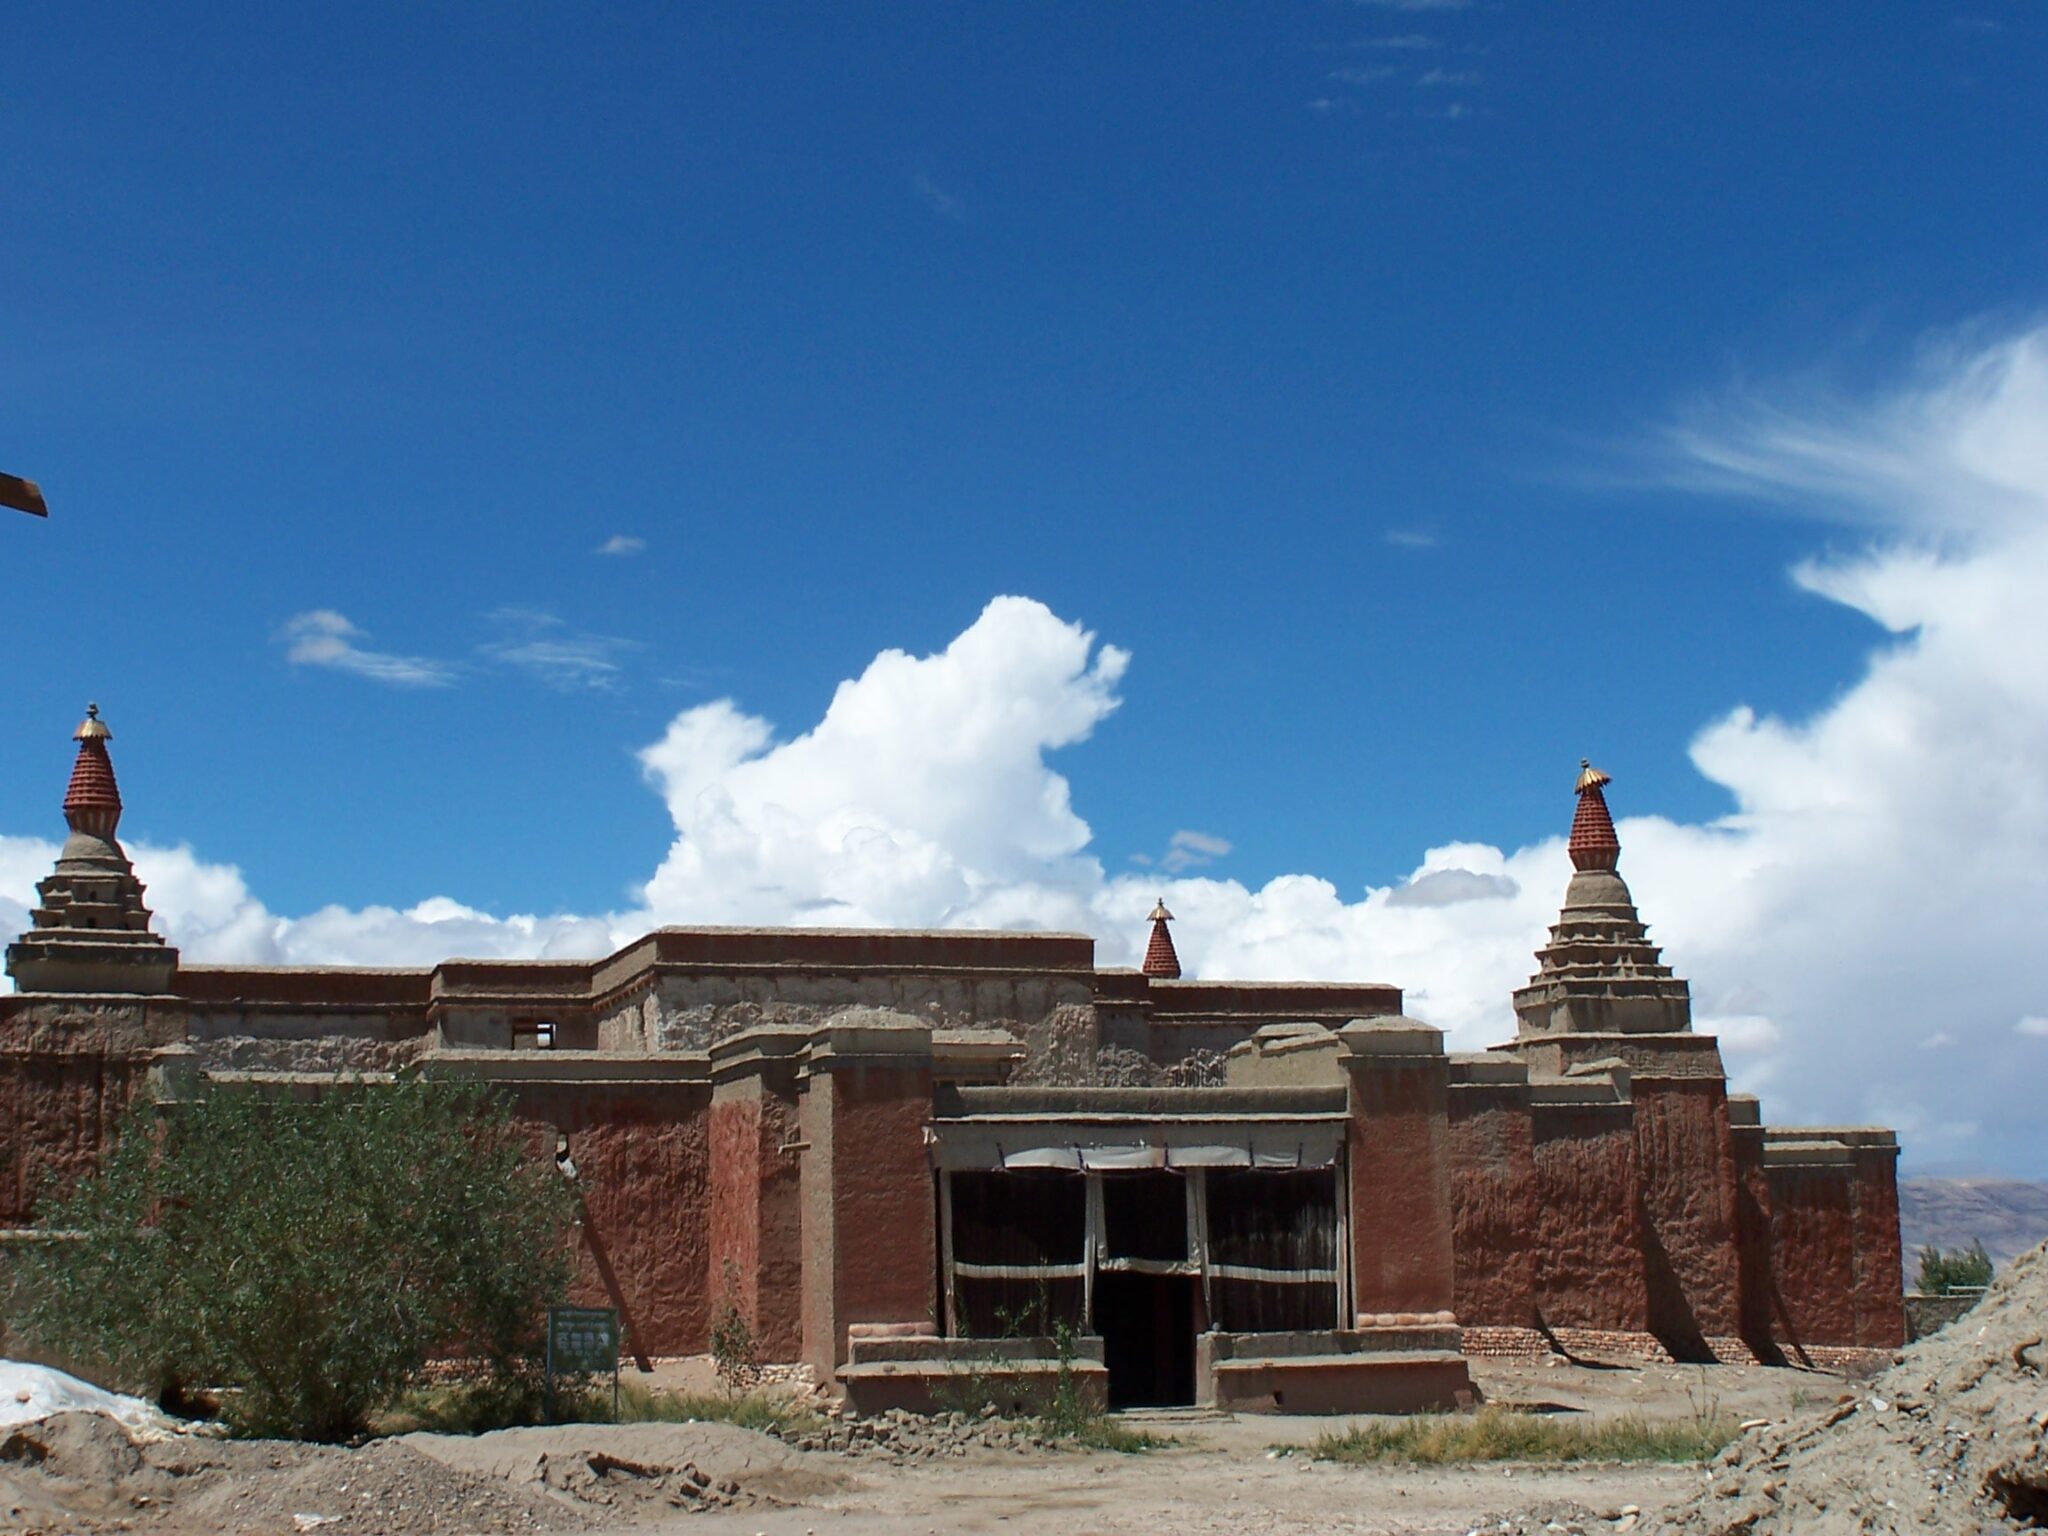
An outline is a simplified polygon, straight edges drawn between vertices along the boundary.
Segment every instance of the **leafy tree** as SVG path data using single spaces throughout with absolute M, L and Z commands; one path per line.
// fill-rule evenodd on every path
M 1980 1239 L 1967 1248 L 1945 1252 L 1931 1245 L 1920 1249 L 1917 1289 L 1924 1294 L 1937 1295 L 1986 1287 L 1992 1279 L 1994 1266 Z
M 225 1411 L 238 1431 L 331 1441 L 360 1435 L 370 1413 L 418 1380 L 431 1353 L 462 1351 L 501 1392 L 530 1387 L 544 1336 L 544 1307 L 566 1287 L 572 1193 L 546 1163 L 533 1157 L 502 1103 L 477 1088 L 406 1074 L 387 1084 L 340 1077 L 311 1097 L 212 1085 L 190 1100 L 136 1106 L 97 1175 L 45 1208 L 41 1226 L 64 1237 L 36 1246 L 16 1279 L 18 1327 L 38 1345 L 116 1378 L 174 1391 L 183 1382 L 231 1388 Z

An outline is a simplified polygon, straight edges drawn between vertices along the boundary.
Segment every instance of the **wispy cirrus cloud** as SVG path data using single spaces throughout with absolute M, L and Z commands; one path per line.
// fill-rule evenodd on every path
M 1435 548 L 1438 543 L 1438 536 L 1429 530 L 1420 528 L 1388 528 L 1382 535 L 1383 542 L 1392 547 L 1405 549 L 1418 550 Z
M 637 642 L 578 629 L 553 614 L 538 610 L 507 608 L 492 613 L 491 619 L 502 631 L 501 637 L 478 648 L 488 660 L 523 671 L 546 685 L 562 691 L 614 691 L 623 679 L 622 657 L 637 647 Z
M 619 533 L 611 536 L 593 550 L 596 555 L 611 557 L 628 557 L 642 552 L 647 548 L 645 539 L 636 535 Z
M 460 672 L 456 665 L 427 658 L 373 650 L 360 643 L 369 635 L 345 616 L 333 609 L 316 609 L 297 614 L 283 624 L 278 637 L 288 644 L 287 661 L 293 665 L 323 667 L 397 687 L 438 687 L 452 684 Z
M 1179 873 L 1206 865 L 1231 853 L 1234 845 L 1228 839 L 1191 829 L 1182 829 L 1172 833 L 1166 853 L 1155 861 L 1144 856 L 1133 861 L 1145 866 L 1155 866 L 1169 873 Z
M 1356 46 L 1369 49 L 1404 51 L 1416 51 L 1433 49 L 1439 46 L 1439 41 L 1435 37 L 1423 34 L 1400 34 L 1358 40 Z
M 913 177 L 911 190 L 918 201 L 937 217 L 950 221 L 959 221 L 965 217 L 965 208 L 960 199 L 945 190 L 927 173 L 920 171 Z
M 1332 71 L 1326 76 L 1331 81 L 1347 85 L 1360 86 L 1383 82 L 1393 77 L 1398 71 L 1391 65 L 1345 67 Z
M 1411 13 L 1459 11 L 1468 8 L 1472 0 L 1353 0 L 1360 7 Z

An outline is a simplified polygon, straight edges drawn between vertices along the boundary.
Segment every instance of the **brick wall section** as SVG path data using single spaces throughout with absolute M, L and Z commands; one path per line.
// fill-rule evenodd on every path
M 1762 1163 L 1763 1129 L 1757 1125 L 1732 1125 L 1731 1140 L 1735 1169 L 1736 1227 L 1740 1289 L 1739 1304 L 1741 1335 L 1760 1358 L 1777 1364 L 1782 1358 L 1773 1319 L 1780 1308 L 1777 1277 L 1774 1268 L 1770 1183 Z
M 1856 1151 L 1855 1270 L 1856 1313 L 1854 1343 L 1859 1346 L 1887 1350 L 1897 1349 L 1906 1338 L 1902 1283 L 1902 1262 L 1895 1147 L 1868 1146 Z
M 1348 1155 L 1354 1271 L 1354 1307 L 1357 1312 L 1430 1312 L 1455 1309 L 1455 1286 L 1448 1113 L 1448 1063 L 1441 1055 L 1362 1057 L 1346 1062 L 1350 1074 Z
M 1532 1152 L 1536 1178 L 1534 1197 L 1521 1215 L 1523 1238 L 1540 1257 L 1535 1271 L 1535 1303 L 1544 1322 L 1553 1329 L 1643 1332 L 1650 1327 L 1632 1110 L 1628 1103 L 1538 1104 L 1532 1107 Z
M 1724 1082 L 1720 1077 L 1638 1077 L 1633 1082 L 1636 1157 L 1644 1217 L 1644 1248 L 1650 1328 L 1680 1360 L 1708 1355 L 1707 1338 L 1740 1335 L 1739 1276 L 1735 1231 L 1735 1169 Z
M 27 1226 L 34 1220 L 37 1197 L 49 1186 L 62 1191 L 93 1170 L 118 1132 L 131 1102 L 146 1084 L 155 1040 L 166 1031 L 141 1000 L 43 998 L 6 1007 L 10 999 L 0 1003 L 0 1122 L 6 1137 L 0 1160 L 0 1226 Z
M 702 1353 L 708 1346 L 708 1084 L 616 1084 L 583 1082 L 522 1082 L 511 1087 L 515 1117 L 529 1127 L 537 1147 L 551 1157 L 556 1133 L 568 1136 L 584 1206 L 584 1230 L 574 1302 L 620 1306 L 630 1347 L 650 1355 Z M 615 1296 L 602 1273 L 607 1260 L 618 1288 Z
M 1773 1335 L 1796 1360 L 1798 1350 L 1822 1343 L 1857 1344 L 1855 1295 L 1855 1191 L 1850 1169 L 1841 1165 L 1797 1166 L 1769 1168 L 1776 1310 Z
M 709 1294 L 715 1308 L 730 1294 L 753 1330 L 761 1360 L 790 1361 L 802 1352 L 802 1275 L 801 1170 L 797 1108 L 792 1094 L 768 1085 L 760 1075 L 718 1085 L 709 1115 L 710 1202 Z
M 1529 1240 L 1527 1224 L 1540 1203 L 1526 1084 L 1471 1084 L 1450 1088 L 1448 1117 L 1455 1262 L 1455 1312 L 1460 1321 L 1524 1325 L 1535 1315 L 1538 1250 Z
M 937 1316 L 935 1188 L 924 1139 L 931 1103 L 931 1062 L 928 1054 L 900 1057 L 813 1057 L 800 1117 L 808 1148 L 803 1155 L 801 1190 L 803 1230 L 803 1353 L 822 1381 L 831 1381 L 846 1357 L 846 1328 L 852 1322 L 933 1324 Z

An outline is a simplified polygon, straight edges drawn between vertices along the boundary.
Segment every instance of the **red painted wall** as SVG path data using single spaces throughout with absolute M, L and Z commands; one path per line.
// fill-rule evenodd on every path
M 139 1004 L 109 1015 L 87 1007 L 45 1016 L 17 1012 L 0 1020 L 0 1128 L 4 1128 L 4 1153 L 0 1153 L 0 1226 L 26 1226 L 33 1222 L 37 1198 L 49 1186 L 62 1191 L 92 1171 L 120 1128 L 130 1104 L 148 1080 L 148 1060 L 135 1052 L 145 1047 L 143 1008 Z
M 1449 1139 L 1455 1263 L 1455 1313 L 1462 1323 L 1530 1327 L 1535 1314 L 1538 1255 L 1527 1226 L 1539 1203 L 1527 1087 L 1488 1085 L 1454 1086 L 1449 1093 Z
M 711 1167 L 709 1206 L 710 1245 L 708 1287 L 714 1309 L 730 1295 L 750 1324 L 763 1361 L 793 1361 L 801 1357 L 801 1247 L 800 1152 L 786 1149 L 799 1140 L 796 1104 L 755 1077 L 720 1086 L 709 1113 L 708 1134 Z
M 1360 1312 L 1431 1312 L 1454 1309 L 1456 1297 L 1448 1112 L 1448 1063 L 1442 1058 L 1423 1058 L 1417 1066 L 1394 1066 L 1368 1056 L 1350 1062 L 1348 1161 L 1354 1265 L 1354 1308 Z
M 1644 1218 L 1643 1237 L 1650 1329 L 1678 1359 L 1711 1359 L 1706 1339 L 1737 1336 L 1740 1328 L 1739 1277 L 1735 1232 L 1735 1173 L 1724 1081 L 1718 1077 L 1637 1077 L 1633 1081 L 1635 1144 Z
M 1855 1225 L 1855 1268 L 1856 1344 L 1879 1348 L 1897 1348 L 1905 1341 L 1905 1330 L 1895 1152 L 1891 1147 L 1859 1149 L 1857 1156 Z
M 619 1306 L 628 1335 L 627 1346 L 649 1355 L 700 1353 L 708 1347 L 708 1085 L 698 1083 L 655 1086 L 577 1082 L 515 1084 L 514 1114 L 531 1128 L 537 1145 L 551 1153 L 555 1133 L 567 1134 L 579 1175 L 586 1227 L 574 1302 Z M 608 1260 L 617 1284 L 616 1296 L 604 1280 L 602 1260 Z
M 1534 1197 L 1522 1213 L 1522 1232 L 1537 1258 L 1534 1287 L 1537 1311 L 1547 1326 L 1640 1332 L 1648 1329 L 1649 1319 L 1632 1109 L 1627 1103 L 1535 1105 L 1532 1109 L 1532 1150 L 1535 1173 Z
M 1735 1160 L 1741 1336 L 1760 1359 L 1775 1363 L 1780 1355 L 1775 1317 L 1781 1309 L 1773 1257 L 1771 1186 L 1762 1162 L 1763 1130 L 1757 1126 L 1731 1126 L 1731 1145 Z
M 929 1057 L 911 1057 L 911 1064 L 844 1063 L 809 1076 L 801 1118 L 807 1142 L 802 1179 L 804 1356 L 829 1381 L 846 1354 L 846 1327 L 853 1322 L 936 1324 L 937 1308 L 934 1184 L 924 1137 L 932 1106 Z
M 1856 1343 L 1854 1178 L 1846 1166 L 1781 1165 L 1768 1169 L 1776 1300 L 1774 1334 L 1791 1353 L 1803 1345 Z

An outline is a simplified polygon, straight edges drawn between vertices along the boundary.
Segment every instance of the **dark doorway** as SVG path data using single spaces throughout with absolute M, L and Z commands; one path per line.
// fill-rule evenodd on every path
M 1195 1310 L 1199 1280 L 1191 1276 L 1109 1272 L 1096 1275 L 1094 1295 L 1095 1325 L 1104 1342 L 1110 1408 L 1190 1406 L 1194 1399 Z

